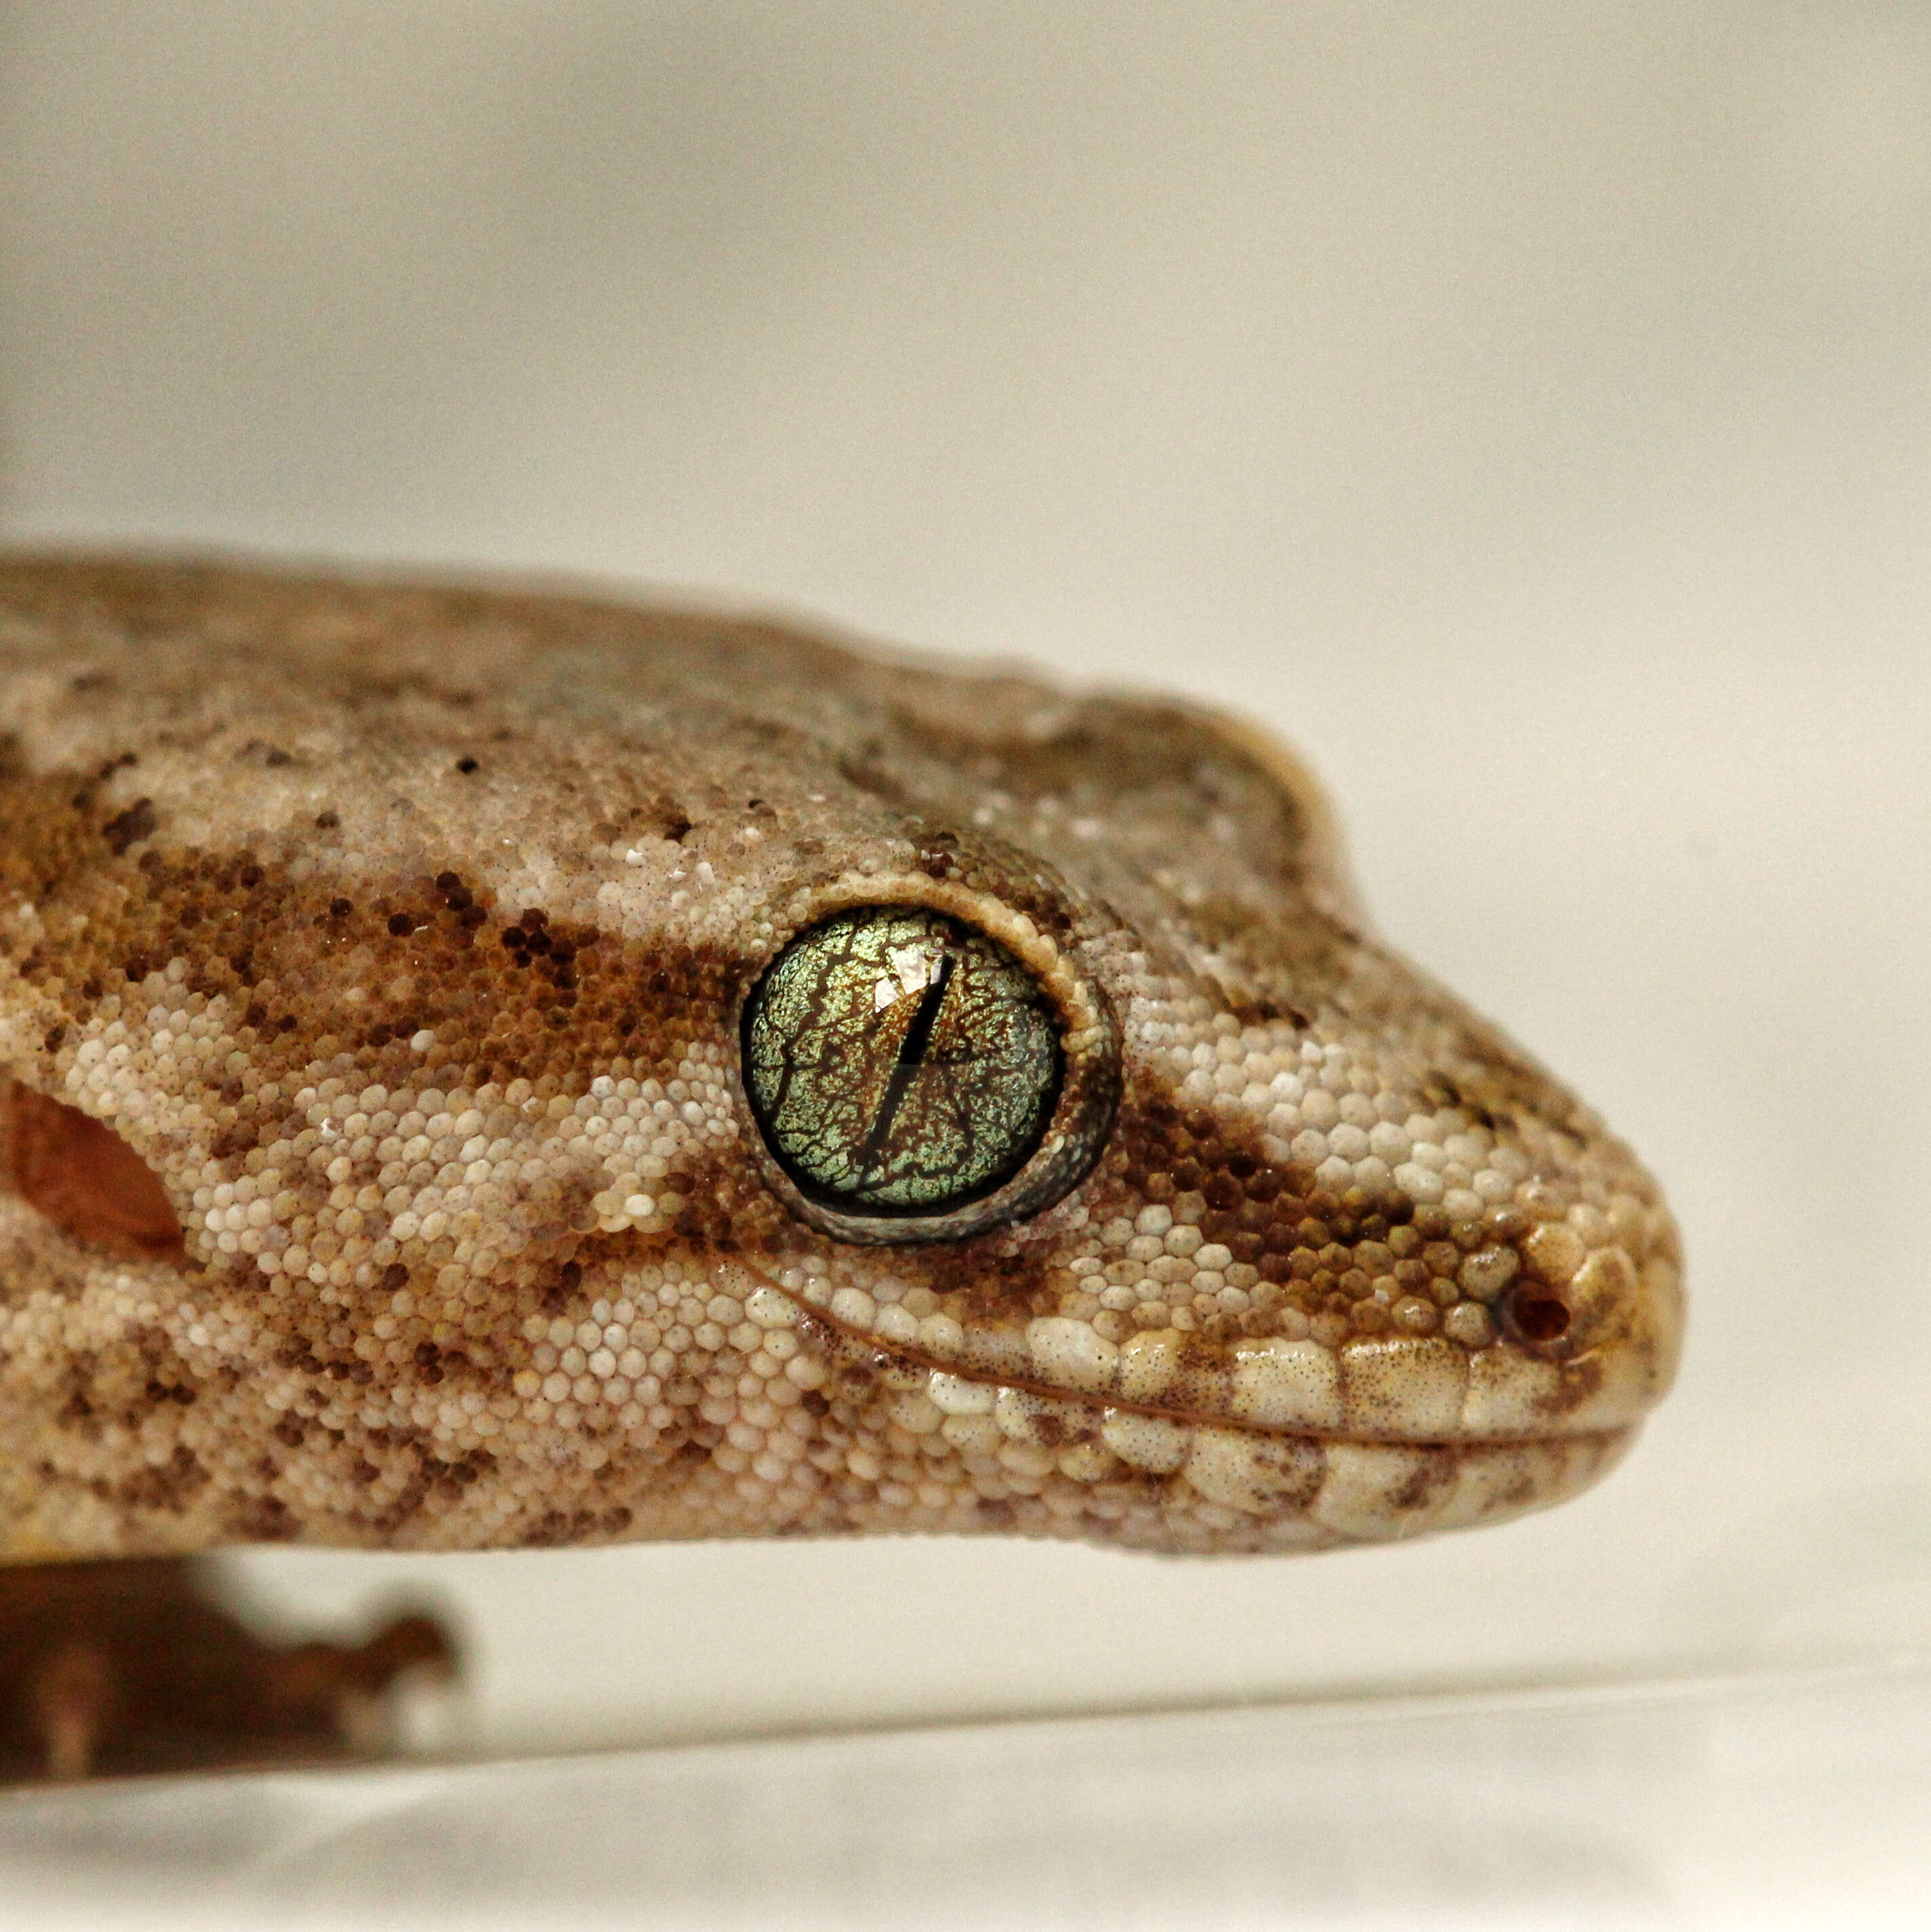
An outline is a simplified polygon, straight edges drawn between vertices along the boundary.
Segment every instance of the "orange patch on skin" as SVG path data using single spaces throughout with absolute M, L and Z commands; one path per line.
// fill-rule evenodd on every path
M 103 1122 L 16 1082 L 0 1083 L 0 1163 L 9 1186 L 40 1215 L 75 1239 L 118 1258 L 131 1260 L 179 1260 L 184 1251 L 181 1228 L 160 1180 L 136 1151 Z

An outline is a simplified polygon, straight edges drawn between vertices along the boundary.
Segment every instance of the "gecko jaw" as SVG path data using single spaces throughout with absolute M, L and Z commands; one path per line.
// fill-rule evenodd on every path
M 1340 1543 L 1384 1541 L 1520 1514 L 1567 1498 L 1608 1473 L 1636 1436 L 1635 1423 L 1558 1435 L 1417 1438 L 1255 1424 L 1213 1412 L 1125 1401 L 943 1366 L 916 1349 L 856 1334 L 832 1318 L 774 1291 L 791 1312 L 784 1321 L 836 1378 L 861 1377 L 884 1384 L 895 1420 L 914 1433 L 940 1431 L 961 1452 L 989 1454 L 1026 1472 L 1156 1488 L 1173 1508 L 1262 1538 L 1259 1547 L 1310 1550 Z M 1171 1547 L 1195 1546 L 1177 1533 Z
M 1040 1376 L 1011 1373 L 945 1360 L 916 1347 L 859 1330 L 781 1289 L 767 1291 L 793 1311 L 782 1322 L 841 1366 L 890 1377 L 903 1389 L 922 1388 L 944 1413 L 985 1413 L 1003 1396 L 1110 1414 L 1142 1416 L 1187 1428 L 1210 1428 L 1261 1438 L 1452 1449 L 1473 1444 L 1512 1448 L 1556 1440 L 1597 1440 L 1633 1434 L 1641 1418 L 1568 1430 L 1474 1430 L 1355 1427 L 1259 1420 L 1207 1403 L 1171 1402 L 1102 1389 L 1069 1388 Z M 991 1402 L 971 1396 L 972 1390 L 990 1392 Z

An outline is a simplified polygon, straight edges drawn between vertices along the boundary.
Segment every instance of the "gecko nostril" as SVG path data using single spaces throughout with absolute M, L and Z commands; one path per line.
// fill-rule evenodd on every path
M 119 1258 L 177 1260 L 183 1253 L 182 1232 L 160 1180 L 130 1145 L 102 1121 L 22 1084 L 0 1079 L 0 1178 L 42 1216 L 79 1241 Z
M 1510 1339 L 1534 1345 L 1546 1345 L 1560 1340 L 1569 1330 L 1572 1318 L 1568 1304 L 1552 1292 L 1537 1286 L 1525 1287 L 1504 1294 L 1499 1310 L 1503 1318 L 1502 1327 Z

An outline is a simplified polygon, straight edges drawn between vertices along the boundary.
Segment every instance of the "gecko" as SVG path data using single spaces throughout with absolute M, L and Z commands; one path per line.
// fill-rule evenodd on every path
M 403 1619 L 365 1647 L 275 1647 L 218 1620 L 184 1579 L 199 1552 L 262 1542 L 423 1551 L 878 1532 L 1010 1533 L 1183 1555 L 1308 1552 L 1498 1522 L 1575 1495 L 1613 1466 L 1674 1374 L 1684 1316 L 1678 1238 L 1657 1183 L 1585 1104 L 1376 934 L 1347 878 L 1333 817 L 1306 766 L 1259 730 L 1179 700 L 1067 690 L 735 616 L 604 597 L 207 562 L 21 555 L 0 560 L 0 1627 L 22 1630 L 1 1689 L 18 1750 L 70 1773 L 107 1761 L 117 1726 L 321 1738 L 411 1661 L 451 1661 L 433 1622 Z M 200 1685 L 159 1678 L 183 1648 L 202 1658 Z

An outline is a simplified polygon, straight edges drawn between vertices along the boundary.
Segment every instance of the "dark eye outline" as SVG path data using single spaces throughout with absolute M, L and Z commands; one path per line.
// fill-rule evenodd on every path
M 880 897 L 821 905 L 781 939 L 743 994 L 738 1017 L 739 1054 L 733 1077 L 766 1182 L 794 1215 L 841 1240 L 859 1245 L 908 1245 L 964 1240 L 1030 1217 L 1054 1204 L 1084 1178 L 1106 1144 L 1121 1090 L 1120 1036 L 1110 1004 L 1096 988 L 1061 958 L 1055 971 L 1040 972 L 1030 962 L 1019 961 L 1057 1018 L 1060 1062 L 1057 1096 L 1039 1138 L 1015 1171 L 985 1189 L 938 1209 L 856 1210 L 803 1184 L 772 1141 L 751 1094 L 748 1073 L 751 1024 L 757 1001 L 774 968 L 796 943 L 836 920 L 874 911 L 883 916 L 930 912 L 982 936 L 1010 954 L 1013 950 L 985 922 L 953 906 Z

